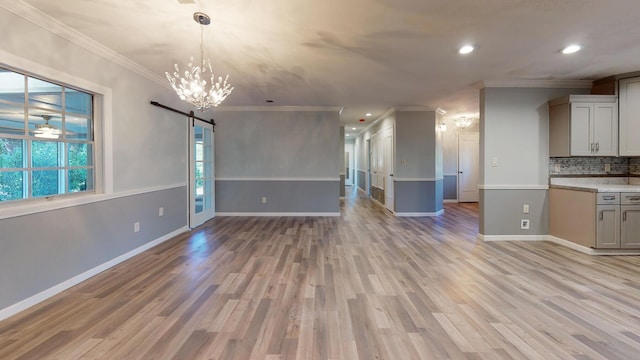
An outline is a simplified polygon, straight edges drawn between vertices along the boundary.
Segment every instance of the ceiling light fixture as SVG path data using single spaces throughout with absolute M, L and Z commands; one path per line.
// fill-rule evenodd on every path
M 356 130 L 356 127 L 352 127 L 352 130 Z
M 201 12 L 197 12 L 193 14 L 193 19 L 200 24 L 201 31 L 200 54 L 200 64 L 194 65 L 193 57 L 190 57 L 187 70 L 182 75 L 177 64 L 174 65 L 175 71 L 172 76 L 169 72 L 165 73 L 174 90 L 182 100 L 189 102 L 201 111 L 211 107 L 217 107 L 234 89 L 228 82 L 228 74 L 224 79 L 220 77 L 216 80 L 209 60 L 204 60 L 204 51 L 203 30 L 205 25 L 209 25 L 211 21 L 209 16 Z M 210 82 L 207 82 L 206 77 L 208 71 L 210 74 Z
M 463 45 L 459 50 L 459 54 L 466 55 L 464 54 L 468 54 L 474 51 L 474 47 L 471 45 Z
M 368 117 L 372 116 L 372 113 L 366 113 L 365 115 Z
M 578 52 L 580 49 L 581 51 L 581 46 L 577 44 L 573 44 L 564 48 L 562 51 L 563 54 L 572 54 Z
M 464 116 L 463 116 L 456 120 L 456 127 L 461 128 L 466 128 L 470 126 L 473 122 L 473 118 L 468 118 Z
M 40 124 L 36 125 L 36 129 L 34 133 L 34 137 L 49 139 L 58 139 L 61 134 L 61 131 L 48 123 L 51 118 L 51 115 L 39 115 L 45 120 L 45 124 Z

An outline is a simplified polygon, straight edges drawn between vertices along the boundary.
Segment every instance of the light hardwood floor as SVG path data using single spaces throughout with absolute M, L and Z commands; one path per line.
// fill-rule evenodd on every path
M 445 204 L 445 215 L 433 218 L 396 218 L 361 195 L 350 193 L 342 205 L 342 217 L 216 218 L 194 231 L 171 240 L 93 278 L 37 306 L 0 323 L 0 359 L 513 359 L 640 359 L 640 257 L 591 257 L 550 243 L 538 242 L 481 243 L 477 239 L 477 205 Z

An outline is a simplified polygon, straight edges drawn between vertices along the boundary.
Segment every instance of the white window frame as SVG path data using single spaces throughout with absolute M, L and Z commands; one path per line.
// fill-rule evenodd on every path
M 25 215 L 106 200 L 113 197 L 113 185 L 112 104 L 112 89 L 85 79 L 0 50 L 0 65 L 28 76 L 46 79 L 61 85 L 84 90 L 93 94 L 93 98 L 94 162 L 94 193 L 80 193 L 75 196 L 63 197 L 35 198 L 28 201 L 11 201 L 4 203 L 0 203 L 0 219 L 8 218 Z

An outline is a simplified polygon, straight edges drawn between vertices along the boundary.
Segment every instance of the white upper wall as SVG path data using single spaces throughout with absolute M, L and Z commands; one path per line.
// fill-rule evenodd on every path
M 589 89 L 581 88 L 577 89 L 555 88 L 485 88 L 481 90 L 480 123 L 481 130 L 480 149 L 480 186 L 501 187 L 518 186 L 522 187 L 531 186 L 536 187 L 548 185 L 548 131 L 549 127 L 548 106 L 547 102 L 552 99 L 570 94 L 583 94 L 588 93 Z M 494 158 L 497 162 L 497 167 L 491 166 Z
M 3 35 L 0 44 L 0 64 L 12 66 L 18 70 L 46 77 L 53 81 L 60 80 L 56 74 L 61 78 L 72 78 L 110 90 L 112 97 L 111 108 L 105 110 L 112 115 L 107 125 L 111 130 L 111 146 L 105 155 L 112 158 L 113 168 L 112 184 L 114 192 L 186 183 L 187 175 L 187 119 L 181 116 L 150 105 L 152 99 L 166 105 L 183 109 L 189 109 L 186 103 L 180 101 L 173 91 L 81 46 L 55 34 L 0 7 L 0 31 Z M 166 68 L 171 69 L 172 64 L 168 63 Z
M 341 171 L 340 162 L 344 155 L 344 142 L 340 138 L 339 111 L 220 111 L 215 114 L 216 128 L 215 154 L 216 170 L 216 178 L 229 179 L 257 178 L 261 179 L 280 178 L 304 179 L 305 178 L 338 179 Z

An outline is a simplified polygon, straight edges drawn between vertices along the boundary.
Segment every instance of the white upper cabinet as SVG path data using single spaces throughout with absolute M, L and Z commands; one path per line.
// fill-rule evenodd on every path
M 549 101 L 549 156 L 554 157 L 579 156 L 618 156 L 618 127 L 617 104 L 616 96 L 606 95 L 571 95 Z
M 619 154 L 622 156 L 640 156 L 640 77 L 624 79 L 619 80 L 619 121 L 620 125 L 619 138 Z

